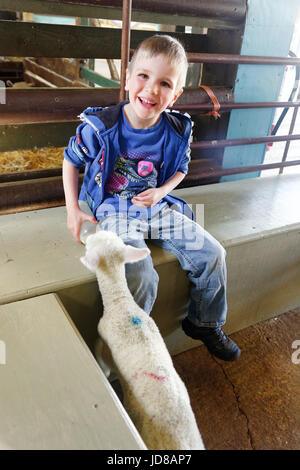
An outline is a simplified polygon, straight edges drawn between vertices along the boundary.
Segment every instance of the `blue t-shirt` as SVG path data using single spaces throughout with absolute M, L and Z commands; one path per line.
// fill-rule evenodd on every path
M 167 202 L 159 202 L 154 206 L 150 208 L 143 208 L 132 204 L 131 199 L 138 194 L 150 188 L 156 188 L 158 175 L 163 158 L 163 153 L 165 130 L 165 116 L 162 114 L 158 123 L 152 127 L 147 129 L 136 129 L 131 126 L 126 117 L 122 108 L 119 121 L 119 140 L 120 152 L 116 159 L 113 171 L 109 176 L 105 185 L 105 198 L 102 204 L 97 209 L 96 215 L 98 219 L 109 213 L 126 212 L 133 217 L 147 217 L 155 215 Z

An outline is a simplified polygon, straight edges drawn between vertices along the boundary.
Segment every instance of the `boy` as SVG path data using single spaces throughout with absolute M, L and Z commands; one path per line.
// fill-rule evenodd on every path
M 169 194 L 185 177 L 190 159 L 191 121 L 187 116 L 176 112 L 166 112 L 166 108 L 172 106 L 183 91 L 188 64 L 184 49 L 176 39 L 166 35 L 156 35 L 142 42 L 136 51 L 128 68 L 126 78 L 126 89 L 129 93 L 129 101 L 106 108 L 89 108 L 81 114 L 83 122 L 77 129 L 77 137 L 71 137 L 68 148 L 64 151 L 63 177 L 69 228 L 76 240 L 80 242 L 80 228 L 85 221 L 98 225 L 96 229 L 113 230 L 127 243 L 137 247 L 144 247 L 146 238 L 150 238 L 151 242 L 175 254 L 190 280 L 190 302 L 188 316 L 182 321 L 182 328 L 189 337 L 201 340 L 216 357 L 228 361 L 236 360 L 240 354 L 239 347 L 221 330 L 227 315 L 225 250 L 213 237 L 186 215 L 188 207 L 184 201 Z M 157 292 L 158 276 L 153 266 L 152 260 L 150 256 L 136 264 L 126 264 L 126 276 L 129 288 L 139 306 L 150 314 Z M 84 180 L 78 201 L 78 169 L 86 164 Z

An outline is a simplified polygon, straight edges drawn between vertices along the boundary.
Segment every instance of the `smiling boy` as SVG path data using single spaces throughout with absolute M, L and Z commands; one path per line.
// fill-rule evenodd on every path
M 127 72 L 126 85 L 125 89 L 129 92 L 129 103 L 124 106 L 124 113 L 131 126 L 136 129 L 148 129 L 156 125 L 161 118 L 161 115 L 166 108 L 171 107 L 182 93 L 182 84 L 175 64 L 168 62 L 163 54 L 154 56 L 141 55 L 138 60 L 135 59 L 131 64 Z M 177 172 L 168 182 L 168 186 L 163 186 L 145 191 L 132 198 L 132 201 L 136 206 L 147 207 L 154 205 L 180 183 L 185 176 L 185 172 Z
M 80 242 L 80 229 L 83 222 L 88 221 L 97 224 L 97 229 L 115 231 L 126 243 L 139 247 L 146 246 L 145 239 L 150 238 L 151 242 L 175 254 L 190 280 L 190 303 L 187 317 L 182 321 L 182 327 L 186 334 L 192 338 L 202 340 L 212 354 L 226 361 L 236 360 L 240 354 L 239 347 L 221 330 L 227 315 L 225 250 L 209 233 L 192 220 L 186 202 L 169 194 L 184 178 L 188 170 L 192 124 L 188 116 L 168 110 L 183 92 L 188 64 L 184 49 L 176 39 L 166 35 L 155 35 L 143 41 L 135 52 L 127 71 L 126 88 L 129 94 L 129 100 L 107 108 L 89 108 L 80 115 L 83 123 L 78 126 L 76 137 L 71 137 L 68 148 L 64 151 L 63 177 L 69 228 L 76 240 Z M 150 256 L 133 265 L 126 264 L 126 275 L 128 286 L 139 306 L 150 314 L 157 294 L 158 276 Z M 86 164 L 84 180 L 78 200 L 78 169 Z

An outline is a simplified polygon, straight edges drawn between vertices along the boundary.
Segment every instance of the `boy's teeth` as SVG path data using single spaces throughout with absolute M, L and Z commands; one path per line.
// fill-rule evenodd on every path
M 147 104 L 155 104 L 145 99 L 141 98 L 140 98 L 142 102 L 146 103 Z

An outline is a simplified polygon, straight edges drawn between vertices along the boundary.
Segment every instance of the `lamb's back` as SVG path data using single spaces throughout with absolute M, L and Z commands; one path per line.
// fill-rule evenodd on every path
M 120 367 L 139 369 L 147 362 L 147 364 L 160 364 L 166 367 L 174 367 L 169 353 L 160 333 L 158 328 L 153 319 L 137 306 L 136 308 L 127 313 L 123 311 L 117 315 L 105 313 L 99 322 L 98 329 L 99 333 L 110 348 L 116 364 Z

